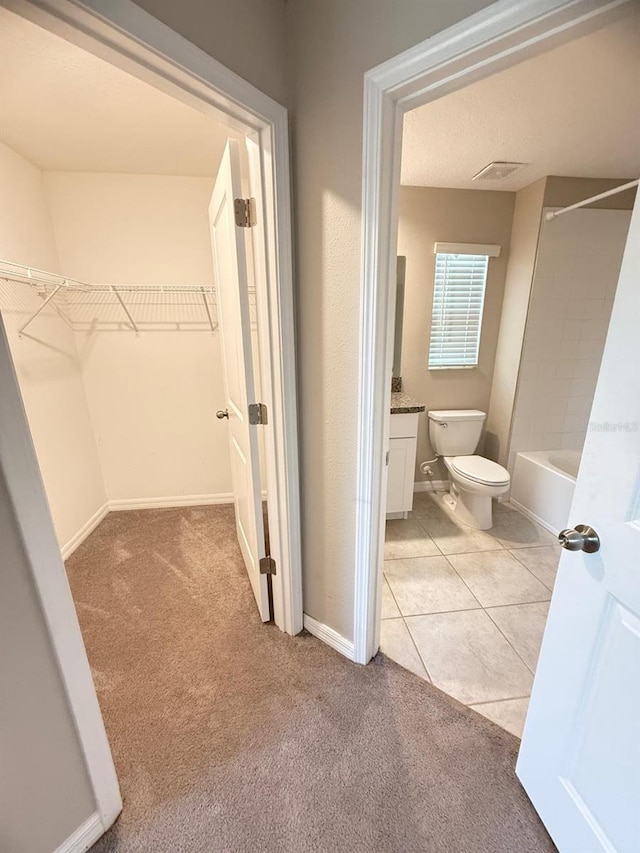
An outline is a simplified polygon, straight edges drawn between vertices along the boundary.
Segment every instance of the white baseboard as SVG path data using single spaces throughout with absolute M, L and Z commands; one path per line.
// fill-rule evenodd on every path
M 305 613 L 303 616 L 303 624 L 305 629 L 314 636 L 336 650 L 351 661 L 355 659 L 354 643 L 346 639 L 336 631 L 328 626 L 314 619 Z
M 55 853 L 84 853 L 104 834 L 105 830 L 102 820 L 97 810 L 70 836 L 55 850 Z
M 140 498 L 109 501 L 102 506 L 77 532 L 61 549 L 62 559 L 66 560 L 102 521 L 110 511 L 124 511 L 128 510 L 162 508 L 212 505 L 233 503 L 234 499 L 233 493 L 219 493 L 215 494 L 180 496 L 173 496 L 158 498 Z
M 450 485 L 448 480 L 429 480 L 427 481 L 416 481 L 414 484 L 414 493 L 423 492 L 448 491 L 450 486 Z
M 109 503 L 107 502 L 97 510 L 79 530 L 62 546 L 61 551 L 63 560 L 66 560 L 90 534 L 107 515 L 110 509 Z
M 114 511 L 120 511 L 140 509 L 166 508 L 196 506 L 233 503 L 234 499 L 233 493 L 216 493 L 218 494 L 186 495 L 162 497 L 140 498 L 113 500 L 109 501 L 109 510 Z
M 532 520 L 551 533 L 557 536 L 559 532 L 559 530 L 555 528 L 547 522 L 513 498 L 510 498 L 508 502 L 519 510 L 524 515 Z

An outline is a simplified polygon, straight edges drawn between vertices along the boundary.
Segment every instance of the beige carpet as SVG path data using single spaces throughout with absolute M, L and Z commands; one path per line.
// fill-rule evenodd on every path
M 156 853 L 183 851 L 253 851 L 304 853 L 311 851 L 447 851 L 458 853 L 524 853 L 555 850 L 515 777 L 517 739 L 381 656 L 367 667 L 355 666 L 308 634 L 293 639 L 259 622 L 237 546 L 232 509 L 228 506 L 112 513 L 66 563 L 122 788 L 125 808 L 119 820 L 93 850 Z

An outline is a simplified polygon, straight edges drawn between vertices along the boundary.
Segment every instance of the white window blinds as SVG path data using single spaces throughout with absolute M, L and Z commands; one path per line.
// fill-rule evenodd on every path
M 436 251 L 434 289 L 428 367 L 434 369 L 470 368 L 477 365 L 488 267 L 489 254 L 474 254 Z

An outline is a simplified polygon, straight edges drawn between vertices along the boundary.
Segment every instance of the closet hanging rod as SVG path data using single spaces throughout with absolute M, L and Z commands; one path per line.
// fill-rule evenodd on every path
M 553 211 L 548 211 L 545 215 L 546 221 L 551 221 L 555 218 L 564 214 L 583 207 L 600 200 L 619 193 L 637 186 L 640 184 L 640 178 L 634 180 L 581 201 L 566 207 Z

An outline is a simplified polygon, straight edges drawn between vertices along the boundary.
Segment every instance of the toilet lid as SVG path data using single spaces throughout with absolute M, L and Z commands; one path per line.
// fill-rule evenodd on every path
M 453 458 L 451 463 L 453 470 L 472 481 L 482 484 L 499 486 L 500 485 L 507 485 L 510 481 L 510 476 L 508 471 L 502 466 L 492 461 L 477 455 L 471 455 L 467 456 L 457 456 Z

